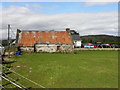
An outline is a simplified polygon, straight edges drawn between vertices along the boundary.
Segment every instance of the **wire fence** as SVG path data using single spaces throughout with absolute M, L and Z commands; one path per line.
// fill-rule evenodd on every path
M 16 82 L 18 81 L 10 77 L 4 73 L 3 74 L 4 76 L 15 83 L 23 88 L 28 88 L 26 87 L 20 83 L 18 82 Z
M 28 88 L 32 88 L 32 87 L 27 85 L 27 84 L 31 85 L 36 88 L 42 88 L 47 89 L 47 88 L 40 84 L 39 84 L 32 80 L 27 78 L 20 74 L 14 71 L 7 67 L 2 65 L 2 67 L 8 70 L 9 71 L 13 73 L 11 73 L 12 75 L 11 76 L 6 74 L 6 73 L 3 72 L 1 76 L 2 78 L 14 85 L 20 88 L 27 90 Z

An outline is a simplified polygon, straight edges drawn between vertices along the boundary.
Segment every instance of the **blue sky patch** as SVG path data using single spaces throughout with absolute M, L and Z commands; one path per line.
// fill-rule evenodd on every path
M 88 6 L 85 4 L 87 2 L 4 2 L 3 4 L 2 2 L 3 8 L 3 9 L 5 8 L 9 8 L 11 6 L 23 7 L 27 7 L 28 5 L 28 8 L 34 11 L 41 12 L 47 14 L 52 14 L 67 13 L 73 13 L 88 12 L 105 12 L 114 11 L 118 11 L 118 3 L 113 3 L 105 4 L 105 5 L 101 3 L 102 4 L 99 4 Z

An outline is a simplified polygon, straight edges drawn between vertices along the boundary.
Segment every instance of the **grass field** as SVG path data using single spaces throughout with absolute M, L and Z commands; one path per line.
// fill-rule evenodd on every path
M 68 54 L 56 53 L 52 54 L 48 53 L 24 53 L 24 54 L 19 56 L 15 56 L 15 57 L 11 59 L 17 61 L 13 63 L 12 64 L 13 68 L 11 69 L 26 77 L 48 88 L 117 88 L 118 86 L 118 51 L 77 51 L 77 53 L 75 54 Z M 25 86 L 35 88 L 39 88 L 39 87 L 34 85 L 34 84 L 28 82 L 23 79 L 19 80 L 19 82 L 23 84 Z M 17 77 L 12 74 L 14 73 L 7 75 L 15 78 Z M 5 87 L 14 87 L 10 85 L 9 85 L 5 85 Z

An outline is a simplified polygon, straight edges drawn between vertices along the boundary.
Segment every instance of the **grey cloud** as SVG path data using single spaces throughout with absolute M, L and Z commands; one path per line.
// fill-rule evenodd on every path
M 110 34 L 117 35 L 118 25 L 118 13 L 116 12 L 110 12 L 92 13 L 73 13 L 55 14 L 47 14 L 37 13 L 30 10 L 29 8 L 25 7 L 15 7 L 11 6 L 11 7 L 4 10 L 3 9 L 2 19 L 3 17 L 2 28 L 3 30 L 7 30 L 7 24 L 11 24 L 11 26 L 15 33 L 17 28 L 24 30 L 53 30 L 51 29 L 58 30 L 65 30 L 65 28 L 69 28 L 68 27 L 72 29 L 76 29 L 80 34 L 80 35 L 95 34 L 102 34 L 102 33 L 106 34 Z

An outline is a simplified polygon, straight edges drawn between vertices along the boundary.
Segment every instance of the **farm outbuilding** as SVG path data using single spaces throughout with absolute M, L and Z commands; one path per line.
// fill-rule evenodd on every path
M 81 47 L 81 43 L 80 36 L 78 35 L 71 35 L 72 39 L 74 43 L 74 47 L 76 48 L 80 48 Z
M 18 44 L 18 46 L 21 51 L 32 52 L 71 52 L 73 51 L 73 47 L 74 47 L 70 32 L 66 30 L 67 31 L 52 31 L 54 30 L 50 31 L 38 31 L 30 30 L 32 31 L 22 30 L 17 30 L 17 35 L 16 40 Z
M 79 33 L 74 30 L 72 30 L 68 29 L 69 32 L 70 30 L 70 34 L 74 45 L 74 48 L 80 48 L 81 47 L 81 43 L 82 39 L 81 41 Z

